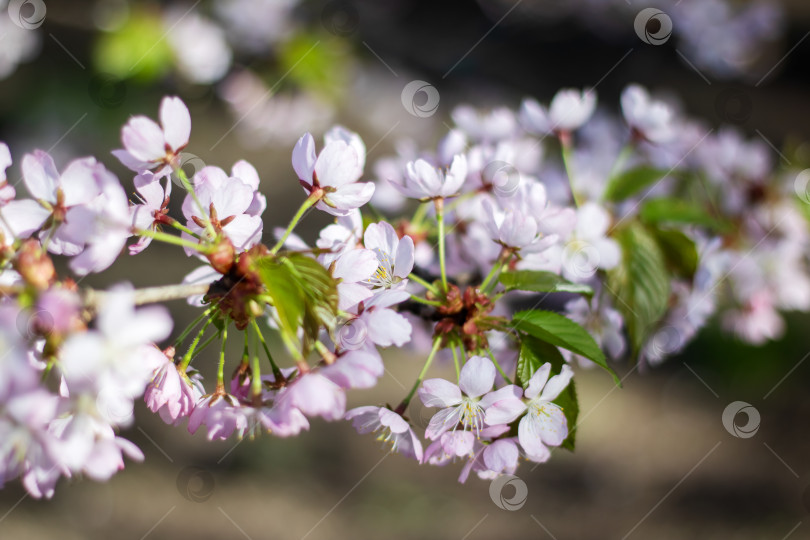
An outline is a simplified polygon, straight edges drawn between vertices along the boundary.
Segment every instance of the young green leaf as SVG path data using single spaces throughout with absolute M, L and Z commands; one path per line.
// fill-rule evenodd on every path
M 703 208 L 691 202 L 685 200 L 672 198 L 657 198 L 646 201 L 642 206 L 639 213 L 641 220 L 650 224 L 663 224 L 670 223 L 696 225 L 717 229 L 723 229 L 723 224 L 713 217 Z
M 586 285 L 569 282 L 554 272 L 545 271 L 520 270 L 518 271 L 507 271 L 500 274 L 499 281 L 506 287 L 507 291 L 518 290 L 538 292 L 566 292 L 582 294 L 590 297 L 594 294 L 592 288 Z
M 621 386 L 620 380 L 614 371 L 608 366 L 604 354 L 598 345 L 586 330 L 577 323 L 562 315 L 554 312 L 538 310 L 520 311 L 515 314 L 510 324 L 515 329 L 553 345 L 564 348 L 589 359 L 609 372 L 617 385 Z
M 322 326 L 331 332 L 334 328 L 337 315 L 338 305 L 337 283 L 328 271 L 314 259 L 301 254 L 292 254 L 279 257 L 267 257 L 257 260 L 257 270 L 277 312 L 282 332 L 290 343 L 299 343 L 297 328 L 303 328 L 303 352 L 306 354 L 314 343 Z
M 662 229 L 654 228 L 652 231 L 661 249 L 668 267 L 676 274 L 687 279 L 692 280 L 697 269 L 698 261 L 698 252 L 694 241 L 682 232 L 670 229 Z
M 295 282 L 295 277 L 289 266 L 285 265 L 282 259 L 268 257 L 257 260 L 256 267 L 262 282 L 277 312 L 281 332 L 292 342 L 297 342 L 297 329 L 301 324 L 306 306 L 304 298 Z
M 607 201 L 618 202 L 626 199 L 635 194 L 666 176 L 667 171 L 647 166 L 641 166 L 621 173 L 609 180 L 604 192 L 603 199 Z
M 617 299 L 616 307 L 623 315 L 633 346 L 637 352 L 650 331 L 666 311 L 670 292 L 670 285 L 663 255 L 655 239 L 641 224 L 636 222 L 621 230 L 616 236 L 622 248 L 622 259 L 619 265 L 608 272 L 607 287 Z
M 565 361 L 557 347 L 540 339 L 537 339 L 531 336 L 523 336 L 518 359 L 516 378 L 519 385 L 526 388 L 531 378 L 539 367 L 547 362 L 552 364 L 552 370 L 559 372 Z

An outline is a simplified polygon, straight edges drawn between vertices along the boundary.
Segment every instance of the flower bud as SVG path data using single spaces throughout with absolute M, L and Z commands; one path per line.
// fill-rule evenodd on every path
M 54 280 L 56 275 L 54 266 L 52 261 L 48 255 L 42 248 L 38 240 L 30 239 L 23 243 L 19 250 L 16 258 L 13 263 L 13 267 L 22 277 L 26 283 L 39 290 L 47 289 Z
M 207 255 L 207 259 L 216 271 L 224 275 L 230 271 L 234 264 L 235 252 L 234 245 L 226 238 L 222 238 L 217 244 L 212 252 Z

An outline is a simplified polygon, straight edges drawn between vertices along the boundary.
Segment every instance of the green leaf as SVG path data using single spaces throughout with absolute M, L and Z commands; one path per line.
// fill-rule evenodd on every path
M 499 281 L 505 286 L 508 291 L 514 290 L 518 290 L 538 292 L 566 292 L 583 294 L 589 297 L 593 295 L 593 291 L 591 287 L 583 284 L 578 284 L 570 282 L 553 272 L 545 271 L 520 270 L 503 272 L 499 277 Z
M 279 46 L 277 53 L 279 72 L 273 77 L 277 78 L 282 72 L 292 82 L 302 88 L 323 98 L 332 99 L 338 97 L 345 91 L 350 60 L 350 50 L 345 41 L 333 36 L 326 38 L 322 35 L 302 32 L 298 32 Z
M 697 247 L 694 241 L 685 234 L 677 230 L 665 229 L 652 229 L 652 232 L 655 236 L 664 256 L 667 266 L 676 274 L 687 279 L 692 280 L 697 269 L 698 261 L 698 254 Z
M 647 166 L 641 166 L 626 171 L 610 179 L 607 185 L 603 196 L 604 200 L 615 202 L 624 200 L 663 178 L 667 175 L 667 171 Z
M 330 273 L 314 259 L 301 254 L 291 254 L 286 256 L 261 258 L 256 263 L 256 268 L 278 314 L 281 330 L 289 343 L 299 343 L 297 328 L 303 328 L 303 354 L 308 353 L 318 336 L 319 330 L 323 325 L 330 333 L 334 330 L 338 307 L 337 283 Z
M 256 266 L 261 280 L 277 311 L 281 332 L 292 342 L 297 342 L 297 329 L 302 322 L 305 309 L 305 301 L 295 282 L 295 278 L 291 269 L 281 260 L 268 257 L 257 261 Z
M 639 349 L 649 333 L 666 311 L 670 292 L 670 284 L 663 255 L 655 239 L 641 224 L 636 222 L 618 232 L 616 237 L 622 248 L 622 259 L 619 265 L 608 272 L 607 286 L 616 299 L 616 307 L 622 313 L 634 350 Z
M 547 362 L 552 364 L 552 369 L 560 370 L 565 361 L 562 355 L 556 346 L 539 339 L 534 338 L 530 336 L 524 336 L 521 342 L 516 375 L 517 383 L 525 389 L 528 385 L 529 381 L 539 367 Z
M 598 345 L 586 330 L 577 323 L 562 315 L 554 312 L 538 310 L 529 310 L 516 313 L 510 323 L 513 328 L 553 345 L 564 348 L 589 359 L 609 372 L 613 377 L 616 384 L 621 387 L 620 380 L 614 371 L 608 366 L 604 354 Z
M 716 219 L 707 213 L 705 209 L 689 201 L 671 198 L 657 198 L 648 200 L 642 206 L 639 214 L 642 221 L 651 224 L 671 223 L 703 226 L 715 229 L 721 229 L 725 226 Z
M 566 362 L 557 347 L 539 339 L 528 336 L 524 336 L 521 342 L 517 373 L 518 382 L 525 388 L 534 372 L 547 362 L 551 364 L 551 376 L 559 374 Z M 578 401 L 573 378 L 569 384 L 553 402 L 562 408 L 566 418 L 569 430 L 569 435 L 561 445 L 565 448 L 574 452 L 575 444 L 575 432 L 579 410 Z
M 111 33 L 101 35 L 94 48 L 94 64 L 99 72 L 108 73 L 122 79 L 134 77 L 144 81 L 156 80 L 170 66 L 172 53 L 168 42 L 165 38 L 165 27 L 159 13 L 148 10 L 136 9 L 129 17 L 124 25 Z

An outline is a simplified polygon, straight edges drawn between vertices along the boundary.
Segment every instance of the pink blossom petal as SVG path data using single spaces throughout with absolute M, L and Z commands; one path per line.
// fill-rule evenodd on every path
M 369 224 L 364 234 L 363 240 L 366 248 L 372 250 L 379 249 L 382 253 L 393 257 L 397 252 L 399 244 L 399 239 L 394 228 L 389 223 L 382 221 L 382 222 Z
M 405 235 L 400 239 L 395 256 L 394 267 L 394 275 L 403 279 L 407 278 L 413 269 L 414 263 L 414 246 L 413 239 L 409 236 Z
M 165 141 L 163 132 L 158 124 L 146 117 L 142 116 L 134 116 L 122 129 L 122 141 L 127 151 L 136 159 L 145 162 L 155 162 L 164 158 L 165 154 Z
M 522 418 L 519 424 L 518 430 L 520 443 L 529 458 L 536 462 L 544 462 L 548 460 L 550 456 L 550 450 L 543 444 L 540 432 L 540 426 L 527 415 Z
M 530 379 L 529 383 L 525 390 L 524 394 L 527 399 L 533 399 L 538 396 L 548 380 L 550 373 L 551 366 L 548 362 L 539 367 L 535 372 Z
M 60 179 L 61 188 L 64 195 L 64 204 L 69 207 L 88 203 L 96 197 L 101 191 L 96 178 L 96 173 L 99 167 L 104 168 L 93 158 L 76 159 L 70 163 L 64 171 Z
M 26 186 L 31 194 L 34 198 L 54 203 L 56 202 L 56 192 L 59 185 L 59 175 L 53 160 L 49 154 L 40 150 L 36 150 L 31 154 L 27 154 L 23 157 L 22 164 L 22 171 Z
M 362 171 L 359 167 L 357 152 L 343 141 L 338 140 L 327 144 L 318 157 L 315 166 L 315 173 L 321 187 L 328 187 L 339 188 L 356 181 L 360 178 Z
M 457 425 L 460 419 L 460 412 L 458 407 L 450 407 L 438 411 L 431 419 L 424 435 L 431 440 L 435 440 L 445 432 Z
M 492 361 L 487 358 L 476 356 L 469 358 L 460 371 L 459 386 L 469 397 L 477 397 L 482 395 L 491 390 L 495 380 L 496 374 L 496 370 Z
M 316 160 L 315 143 L 311 134 L 307 133 L 299 139 L 294 148 L 292 155 L 292 161 L 293 167 L 300 180 L 304 181 L 308 185 L 312 185 L 313 175 L 315 168 Z
M 41 228 L 44 223 L 51 214 L 37 202 L 29 199 L 10 201 L 1 211 L 4 220 L 0 225 L 8 224 L 11 228 L 11 233 L 17 238 L 28 238 L 34 232 Z
M 375 184 L 370 182 L 363 183 L 353 183 L 344 185 L 338 188 L 335 192 L 329 193 L 325 196 L 324 200 L 328 207 L 337 209 L 344 212 L 358 208 L 369 202 L 373 196 L 375 189 Z
M 390 309 L 375 309 L 366 318 L 368 333 L 369 338 L 379 346 L 386 347 L 392 345 L 399 347 L 410 341 L 411 337 L 412 327 L 406 318 L 400 314 Z
M 542 408 L 543 412 L 539 422 L 535 420 L 541 439 L 546 445 L 553 446 L 559 446 L 567 438 L 568 434 L 567 420 L 561 408 L 554 404 L 544 404 Z
M 561 373 L 550 378 L 544 387 L 539 399 L 545 401 L 552 401 L 568 386 L 573 376 L 573 371 L 569 365 L 566 364 L 562 366 Z
M 485 448 L 483 452 L 483 460 L 485 465 L 489 470 L 497 472 L 508 472 L 513 471 L 517 468 L 519 456 L 519 451 L 514 441 L 510 439 L 501 439 L 494 442 Z
M 347 251 L 336 260 L 333 272 L 333 276 L 346 282 L 352 283 L 368 279 L 374 273 L 378 267 L 378 262 L 377 255 L 372 251 L 368 249 L 358 249 Z
M 446 380 L 437 378 L 433 378 L 424 381 L 418 390 L 418 394 L 424 405 L 428 407 L 449 407 L 461 403 L 462 396 L 461 391 L 458 386 Z
M 188 109 L 180 98 L 167 96 L 162 99 L 159 115 L 162 127 L 165 134 L 165 141 L 175 152 L 187 145 L 189 140 L 191 129 L 191 117 Z

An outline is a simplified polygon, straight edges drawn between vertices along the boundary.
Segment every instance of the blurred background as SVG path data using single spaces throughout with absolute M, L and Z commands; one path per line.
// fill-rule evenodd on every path
M 601 105 L 616 112 L 620 90 L 633 81 L 678 100 L 684 111 L 712 125 L 730 124 L 774 148 L 774 160 L 799 169 L 810 165 L 810 74 L 810 4 L 804 1 L 736 2 L 729 0 L 499 0 L 389 1 L 209 0 L 182 2 L 0 0 L 0 139 L 9 143 L 14 160 L 8 180 L 18 181 L 21 156 L 37 147 L 52 152 L 60 169 L 76 156 L 95 155 L 131 189 L 131 175 L 108 152 L 120 146 L 119 130 L 131 114 L 155 117 L 162 95 L 179 94 L 191 108 L 193 129 L 185 166 L 189 174 L 206 163 L 228 168 L 240 158 L 258 167 L 269 208 L 265 215 L 265 241 L 274 227 L 285 225 L 303 199 L 288 158 L 295 140 L 306 131 L 319 134 L 336 122 L 362 134 L 369 152 L 367 175 L 373 175 L 372 164 L 411 137 L 429 148 L 447 131 L 454 106 L 465 102 L 479 108 L 516 107 L 525 95 L 547 102 L 560 87 L 596 87 Z M 460 465 L 436 468 L 387 454 L 371 436 L 358 436 L 348 423 L 313 422 L 312 431 L 290 440 L 273 438 L 215 443 L 165 425 L 142 406 L 134 426 L 125 434 L 147 454 L 145 464 L 130 464 L 106 485 L 80 479 L 60 484 L 52 501 L 32 501 L 15 481 L 0 491 L 1 539 L 354 538 L 705 538 L 810 538 L 810 426 L 808 317 L 791 316 L 786 339 L 760 348 L 745 347 L 710 327 L 680 355 L 653 370 L 617 365 L 625 387 L 618 390 L 605 374 L 587 370 L 577 373 L 581 410 L 576 453 L 556 452 L 546 465 L 523 464 L 517 473 L 529 490 L 524 506 L 508 511 L 495 503 L 513 497 L 514 485 L 491 495 L 489 482 L 472 477 L 464 486 L 456 482 Z M 121 257 L 112 270 L 82 282 L 99 288 L 126 279 L 139 287 L 177 282 L 196 265 L 155 244 L 139 257 Z M 401 353 L 387 356 L 388 374 L 375 389 L 350 393 L 350 406 L 389 402 L 414 380 L 423 360 Z M 438 108 L 420 116 L 403 101 L 402 89 L 413 80 L 425 81 L 439 92 Z M 736 401 L 748 404 L 753 434 L 726 429 L 721 421 Z M 311 214 L 299 230 L 310 241 L 328 218 Z M 181 303 L 172 306 L 179 329 L 194 316 L 194 310 Z M 660 9 L 667 19 L 643 20 L 639 31 L 639 13 L 646 8 Z M 430 415 L 414 404 L 409 412 L 415 424 L 425 426 Z

